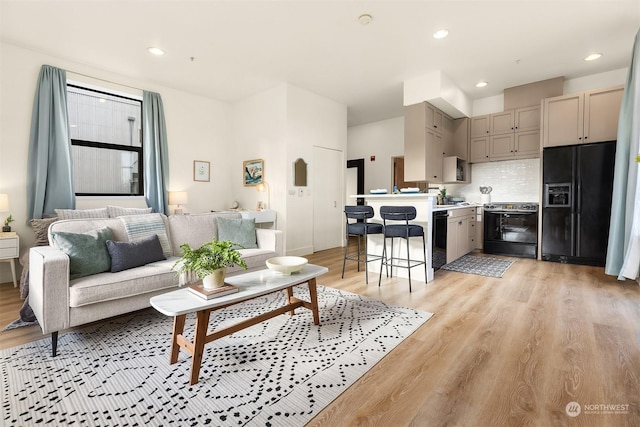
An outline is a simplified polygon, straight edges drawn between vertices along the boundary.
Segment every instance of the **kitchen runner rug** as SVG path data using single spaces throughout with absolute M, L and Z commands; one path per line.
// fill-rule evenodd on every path
M 478 275 L 501 278 L 513 263 L 513 261 L 506 260 L 489 257 L 482 257 L 470 255 L 466 255 L 452 262 L 441 267 L 442 269 L 447 270 Z
M 169 365 L 169 349 L 173 319 L 148 309 L 61 334 L 59 338 L 58 357 L 51 357 L 50 338 L 0 351 L 2 425 L 91 425 L 108 426 L 161 425 L 210 425 L 261 426 L 304 425 L 394 348 L 430 318 L 433 314 L 387 303 L 331 288 L 318 286 L 320 325 L 314 326 L 310 310 L 297 309 L 294 316 L 284 314 L 206 345 L 199 383 L 189 386 L 191 358 L 182 350 L 177 364 Z M 278 292 L 212 313 L 210 329 L 236 322 L 285 304 L 284 292 Z M 305 285 L 294 288 L 296 296 L 308 300 L 308 290 Z M 193 328 L 195 316 L 187 317 L 186 331 Z

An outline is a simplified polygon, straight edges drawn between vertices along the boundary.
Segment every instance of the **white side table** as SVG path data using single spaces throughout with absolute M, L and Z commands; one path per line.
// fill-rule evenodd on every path
M 264 224 L 270 224 L 270 228 L 275 229 L 277 228 L 276 219 L 276 211 L 274 210 L 266 209 L 261 211 L 238 211 L 243 218 L 247 219 L 254 218 L 257 226 L 260 227 Z
M 17 283 L 15 267 L 15 261 L 19 256 L 19 237 L 16 232 L 0 232 L 0 262 L 6 262 L 10 263 L 14 287 L 17 287 Z

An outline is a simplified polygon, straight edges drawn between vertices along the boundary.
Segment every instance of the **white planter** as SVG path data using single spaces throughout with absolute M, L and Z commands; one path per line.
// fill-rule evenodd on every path
M 224 286 L 224 282 L 226 270 L 226 268 L 221 268 L 216 270 L 215 270 L 209 275 L 203 278 L 203 287 L 206 289 L 215 289 Z

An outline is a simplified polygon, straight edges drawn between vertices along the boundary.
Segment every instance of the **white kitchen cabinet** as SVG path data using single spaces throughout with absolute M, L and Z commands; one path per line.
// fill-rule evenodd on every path
M 543 146 L 548 147 L 581 144 L 616 140 L 619 114 L 623 92 L 623 86 L 598 90 L 544 99 L 543 128 Z

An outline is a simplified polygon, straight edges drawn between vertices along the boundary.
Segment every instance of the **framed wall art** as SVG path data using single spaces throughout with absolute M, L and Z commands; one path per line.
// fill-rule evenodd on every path
M 193 180 L 195 181 L 210 182 L 210 161 L 204 161 L 194 160 Z
M 264 180 L 264 160 L 260 159 L 254 159 L 254 160 L 243 161 L 243 180 L 244 186 L 255 186 L 262 183 Z

